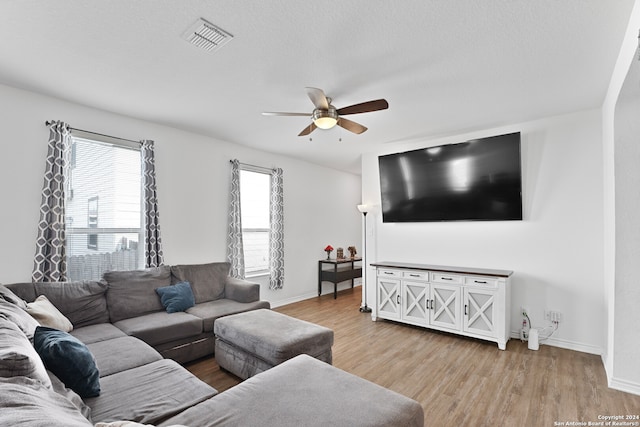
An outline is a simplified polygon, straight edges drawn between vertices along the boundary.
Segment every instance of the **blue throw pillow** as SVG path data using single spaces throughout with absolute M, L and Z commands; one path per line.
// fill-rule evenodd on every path
M 65 332 L 48 327 L 38 326 L 35 331 L 34 338 L 34 346 L 44 363 L 45 367 L 55 374 L 65 385 L 83 397 L 94 397 L 100 395 L 99 372 L 93 356 L 87 347 L 76 338 Z
M 182 312 L 195 305 L 195 299 L 190 283 L 185 281 L 177 284 L 159 288 L 156 289 L 156 293 L 160 296 L 162 305 L 168 313 Z

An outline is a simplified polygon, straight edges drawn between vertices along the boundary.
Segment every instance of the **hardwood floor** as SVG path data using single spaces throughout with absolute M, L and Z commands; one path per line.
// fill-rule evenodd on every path
M 359 312 L 361 290 L 357 287 L 340 292 L 336 301 L 330 294 L 277 308 L 279 312 L 334 329 L 333 362 L 335 366 L 416 400 L 424 407 L 426 425 L 475 426 L 558 426 L 577 421 L 592 422 L 602 421 L 598 416 L 617 415 L 640 415 L 640 396 L 608 389 L 603 365 L 599 356 L 542 345 L 539 351 L 531 351 L 519 340 L 510 340 L 505 351 L 500 351 L 496 344 L 385 321 L 372 322 L 370 316 Z M 187 368 L 200 378 L 222 392 L 240 382 L 238 378 L 219 368 L 212 357 L 189 364 Z

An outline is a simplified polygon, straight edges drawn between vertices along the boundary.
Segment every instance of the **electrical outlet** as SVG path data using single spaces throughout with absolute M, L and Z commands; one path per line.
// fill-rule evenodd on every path
M 561 312 L 557 311 L 553 311 L 549 310 L 550 311 L 545 311 L 545 319 L 552 322 L 560 322 L 563 320 L 563 316 Z
M 526 312 L 527 315 L 529 315 L 529 311 L 528 307 L 524 306 L 521 306 L 521 315 L 524 316 Z

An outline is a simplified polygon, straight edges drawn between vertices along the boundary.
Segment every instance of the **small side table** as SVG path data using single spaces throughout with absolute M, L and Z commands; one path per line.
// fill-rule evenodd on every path
M 351 287 L 354 288 L 354 279 L 357 278 L 362 277 L 362 266 L 361 264 L 362 258 L 358 257 L 353 258 L 335 259 L 322 259 L 318 261 L 318 296 L 321 295 L 323 281 L 333 282 L 334 286 L 334 299 L 337 299 L 337 284 L 346 281 L 351 280 Z M 331 269 L 323 269 L 323 264 L 327 264 L 331 266 Z M 356 265 L 359 261 L 360 265 Z

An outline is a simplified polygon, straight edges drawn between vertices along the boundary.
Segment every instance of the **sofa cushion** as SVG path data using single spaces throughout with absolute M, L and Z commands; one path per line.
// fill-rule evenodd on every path
M 40 323 L 40 325 L 49 327 L 68 332 L 73 329 L 72 323 L 49 301 L 46 296 L 42 295 L 37 297 L 35 301 L 27 303 L 26 311 Z
M 110 375 L 160 360 L 162 360 L 162 356 L 153 348 L 139 339 L 129 336 L 124 336 L 109 340 L 96 342 L 88 345 L 87 346 L 95 359 L 101 378 Z
M 167 313 L 173 313 L 186 311 L 189 308 L 194 306 L 195 302 L 194 296 L 189 282 L 181 282 L 174 285 L 158 288 L 156 289 L 156 293 L 160 296 L 161 302 Z
M 1 284 L 0 285 L 0 300 L 4 300 L 7 302 L 15 304 L 21 308 L 26 309 L 26 303 L 23 298 L 16 295 L 12 290 Z
M 83 397 L 92 397 L 100 394 L 99 373 L 93 356 L 86 346 L 73 336 L 65 332 L 50 328 L 39 326 L 36 330 L 34 336 L 34 346 L 47 368 L 52 372 L 70 388 Z
M 305 355 L 301 355 L 269 370 L 252 377 L 238 385 L 163 422 L 160 426 L 176 424 L 204 427 L 222 426 L 229 427 L 256 426 L 268 427 L 329 426 L 353 426 L 422 427 L 424 423 L 424 413 L 420 403 L 361 378 Z
M 0 300 L 0 315 L 11 321 L 21 329 L 30 340 L 33 340 L 33 335 L 36 328 L 39 324 L 32 316 L 27 313 L 27 311 L 12 303 L 7 302 L 3 300 Z
M 208 332 L 212 332 L 213 330 L 214 321 L 219 318 L 225 316 L 263 308 L 270 308 L 269 302 L 265 301 L 256 301 L 248 303 L 243 303 L 224 298 L 218 300 L 201 303 L 187 310 L 186 312 L 202 319 L 203 323 L 203 331 Z
M 171 266 L 172 282 L 175 283 L 187 281 L 191 284 L 196 303 L 216 300 L 224 297 L 226 280 L 230 269 L 230 263 L 226 262 L 218 262 L 216 263 L 185 265 L 179 265 Z
M 94 423 L 127 420 L 142 423 L 149 423 L 154 424 L 158 421 L 164 419 L 217 394 L 216 390 L 200 380 L 174 361 L 164 359 L 155 362 L 102 378 L 102 394 L 98 397 L 85 399 L 86 403 L 92 408 L 92 419 Z
M 0 377 L 4 377 L 25 376 L 39 381 L 47 387 L 51 387 L 51 382 L 41 359 L 22 330 L 12 322 L 1 316 L 0 317 Z
M 37 296 L 43 295 L 47 297 L 52 304 L 69 319 L 75 328 L 93 324 L 105 323 L 109 322 L 109 314 L 107 308 L 106 294 L 107 286 L 106 282 L 92 281 L 78 281 L 76 282 L 40 282 L 34 283 L 34 289 Z
M 54 391 L 69 401 L 80 411 L 82 415 L 90 421 L 91 419 L 91 408 L 85 404 L 81 397 L 71 389 L 66 387 L 64 383 L 56 376 L 50 371 L 46 371 L 51 381 L 53 391 Z
M 19 410 L 10 410 L 4 409 L 0 411 L 0 426 L 36 426 L 59 427 L 92 427 L 93 423 L 86 419 L 73 403 L 54 391 L 45 387 L 39 382 L 27 377 L 15 377 L 13 378 L 0 378 L 0 407 L 7 408 L 19 408 Z
M 127 336 L 124 332 L 115 326 L 109 323 L 103 323 L 76 328 L 69 333 L 77 338 L 82 342 L 86 344 L 108 340 L 115 338 Z
M 155 292 L 156 288 L 167 286 L 171 284 L 171 269 L 167 266 L 132 271 L 113 271 L 104 273 L 104 279 L 108 282 L 107 301 L 111 322 L 114 322 L 164 310 L 159 297 Z
M 184 338 L 199 335 L 202 331 L 202 319 L 184 312 L 172 313 L 170 314 L 162 311 L 119 321 L 113 324 L 128 335 L 136 337 L 153 346 L 164 343 Z

